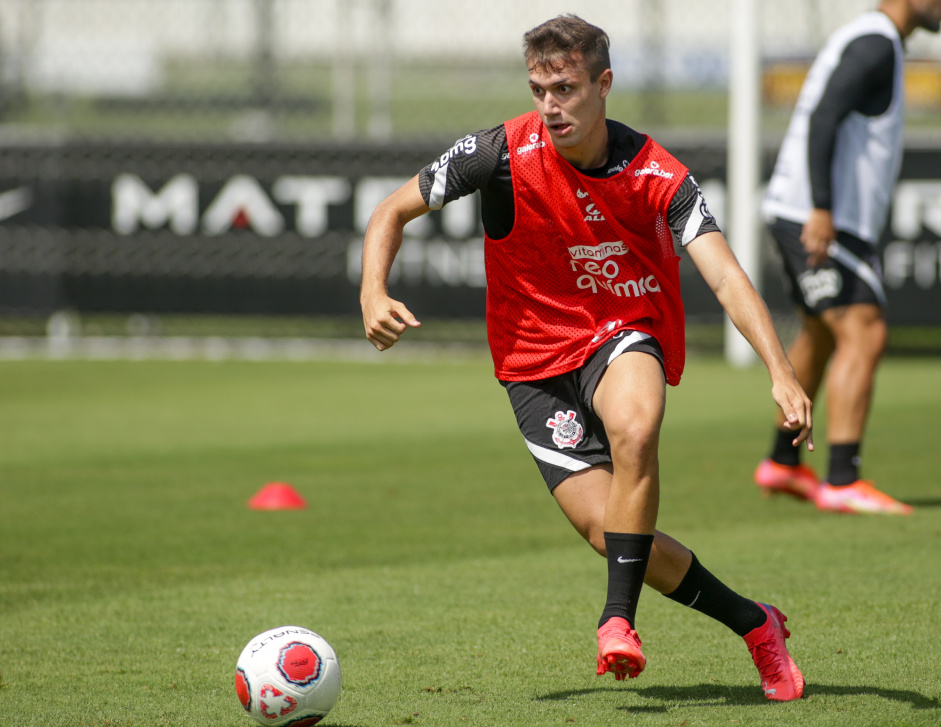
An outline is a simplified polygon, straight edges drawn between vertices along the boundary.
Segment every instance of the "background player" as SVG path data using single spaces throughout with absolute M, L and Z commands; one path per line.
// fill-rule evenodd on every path
M 777 609 L 740 596 L 715 578 L 686 547 L 655 529 L 659 499 L 659 434 L 665 406 L 665 383 L 678 384 L 684 366 L 684 321 L 675 244 L 682 244 L 739 329 L 753 345 L 770 372 L 773 398 L 782 407 L 795 446 L 811 439 L 811 403 L 796 380 L 764 304 L 734 258 L 687 169 L 648 137 L 606 118 L 605 103 L 612 81 L 606 33 L 574 16 L 562 16 L 531 30 L 523 39 L 535 111 L 461 140 L 380 204 L 371 217 L 364 244 L 361 300 L 367 338 L 381 351 L 395 344 L 408 327 L 421 325 L 407 307 L 387 294 L 388 276 L 407 222 L 456 198 L 480 190 L 486 241 L 488 335 L 497 376 L 506 388 L 526 444 L 558 504 L 577 530 L 608 561 L 608 596 L 599 622 L 597 674 L 613 671 L 617 679 L 639 675 L 646 663 L 635 628 L 636 605 L 644 582 L 671 598 L 718 620 L 746 639 L 769 699 L 787 700 L 801 697 L 804 681 L 785 646 L 784 616 Z
M 884 314 L 885 300 L 876 248 L 882 234 L 901 163 L 904 104 L 902 41 L 918 27 L 938 32 L 941 21 L 941 0 L 882 0 L 877 11 L 864 14 L 831 35 L 807 76 L 780 152 L 764 205 L 800 315 L 802 328 L 787 352 L 803 388 L 815 398 L 826 372 L 829 460 L 826 482 L 820 484 L 815 471 L 800 462 L 800 451 L 790 445 L 791 433 L 779 415 L 771 455 L 758 465 L 754 481 L 767 492 L 783 492 L 815 502 L 821 510 L 909 515 L 912 508 L 877 490 L 871 482 L 859 479 L 860 446 L 869 412 L 875 373 L 888 338 Z

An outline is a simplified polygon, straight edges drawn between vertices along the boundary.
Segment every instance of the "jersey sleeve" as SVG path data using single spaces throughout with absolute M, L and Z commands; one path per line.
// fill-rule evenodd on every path
M 667 219 L 675 244 L 685 247 L 689 242 L 706 233 L 716 231 L 721 231 L 714 217 L 709 210 L 701 191 L 692 174 L 688 173 L 671 200 L 668 210 Z
M 506 134 L 504 125 L 478 132 L 457 140 L 453 146 L 419 172 L 419 187 L 425 202 L 431 209 L 439 209 L 449 202 L 472 193 L 488 185 L 499 167 L 506 144 Z
M 810 118 L 808 149 L 808 159 L 814 208 L 830 209 L 832 205 L 831 166 L 834 154 L 838 127 L 850 112 L 856 111 L 868 116 L 876 116 L 885 112 L 891 104 L 894 74 L 895 53 L 892 41 L 886 36 L 876 34 L 859 37 L 850 43 L 844 50 L 838 65 L 834 70 L 818 103 Z

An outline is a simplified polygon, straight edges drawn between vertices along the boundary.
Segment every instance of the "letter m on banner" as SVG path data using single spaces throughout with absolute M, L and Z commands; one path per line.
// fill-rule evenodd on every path
M 166 226 L 179 235 L 191 234 L 197 229 L 199 218 L 199 194 L 197 180 L 192 175 L 182 174 L 174 176 L 157 192 L 153 192 L 138 176 L 130 174 L 120 174 L 112 184 L 112 222 L 114 230 L 120 234 L 129 235 L 137 231 L 142 225 L 149 229 L 158 229 Z

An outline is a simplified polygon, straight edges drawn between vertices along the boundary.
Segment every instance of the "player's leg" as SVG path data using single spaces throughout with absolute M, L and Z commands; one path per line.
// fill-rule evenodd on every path
M 603 556 L 607 553 L 604 535 L 606 511 L 613 477 L 610 449 L 604 427 L 588 404 L 610 363 L 626 351 L 644 351 L 654 361 L 659 361 L 659 346 L 648 336 L 626 333 L 615 337 L 595 353 L 577 375 L 564 375 L 541 381 L 504 383 L 525 443 L 561 508 L 579 533 Z M 721 612 L 734 612 L 735 608 L 717 608 L 723 601 L 723 594 L 739 598 L 717 580 L 704 577 L 701 567 L 693 568 L 693 554 L 678 542 L 655 531 L 647 568 L 641 575 L 652 587 L 671 596 L 684 593 L 683 588 L 696 588 L 703 593 L 687 600 L 685 604 L 722 620 Z M 643 662 L 639 641 L 628 625 L 615 639 L 634 661 L 632 668 Z M 627 675 L 630 666 L 623 664 L 620 670 L 621 678 Z M 754 607 L 754 602 L 740 599 Z
M 827 437 L 829 445 L 861 441 L 869 413 L 876 371 L 887 344 L 888 333 L 881 307 L 871 304 L 856 304 L 828 310 L 822 314 L 823 321 L 832 333 L 835 343 L 835 349 L 827 378 L 827 398 L 828 416 Z
M 626 532 L 653 535 L 659 507 L 659 436 L 665 408 L 665 378 L 659 359 L 642 352 L 629 352 L 619 356 L 609 364 L 593 395 L 593 409 L 601 419 L 610 444 L 613 472 L 605 513 L 604 525 L 606 532 Z
M 826 371 L 827 365 L 835 349 L 835 341 L 829 326 L 819 316 L 807 313 L 801 310 L 798 314 L 801 322 L 801 327 L 796 337 L 788 348 L 787 353 L 799 383 L 810 398 L 815 401 Z M 776 424 L 782 430 L 785 420 L 783 413 L 778 410 Z M 799 448 L 790 447 L 795 451 Z
M 842 283 L 833 295 L 822 296 L 818 307 L 822 319 L 833 335 L 836 346 L 826 380 L 828 411 L 827 437 L 830 451 L 828 480 L 819 487 L 815 499 L 818 508 L 831 511 L 891 514 L 909 514 L 913 508 L 879 491 L 869 482 L 859 479 L 858 455 L 870 408 L 875 373 L 887 342 L 887 329 L 883 311 L 886 303 L 877 254 L 868 243 L 843 231 L 838 231 L 837 240 L 830 248 L 829 273 Z
M 643 670 L 645 662 L 634 626 L 637 607 L 652 547 L 659 503 L 659 434 L 665 406 L 665 381 L 661 363 L 657 358 L 642 352 L 628 352 L 619 356 L 609 363 L 592 397 L 593 409 L 602 421 L 609 442 L 612 461 L 612 471 L 603 520 L 604 537 L 608 574 L 607 598 L 599 622 L 598 672 L 614 671 L 616 679 L 636 676 Z
M 742 637 L 747 633 L 765 621 L 765 616 L 754 602 L 737 594 L 703 568 L 690 550 L 680 542 L 660 531 L 655 531 L 644 581 L 648 586 L 682 604 L 693 608 L 723 623 Z M 596 467 L 574 475 L 563 482 L 552 491 L 559 506 L 576 529 L 602 556 L 606 556 L 604 533 L 604 512 L 610 490 L 611 474 L 609 467 Z
M 784 426 L 785 418 L 779 409 L 776 414 L 775 428 L 770 453 L 757 467 L 754 477 L 755 482 L 765 495 L 784 493 L 805 500 L 814 500 L 820 479 L 811 467 L 801 462 L 801 448 L 793 446 L 795 433 Z M 799 382 L 810 398 L 814 400 L 824 378 L 828 362 L 834 350 L 834 340 L 830 330 L 819 317 L 801 311 L 801 329 L 788 349 L 788 356 Z
M 659 359 L 642 352 L 630 352 L 619 356 L 609 364 L 593 395 L 593 409 L 600 418 L 608 438 L 612 460 L 612 474 L 603 520 L 605 544 L 609 568 L 609 593 L 599 626 L 614 616 L 620 616 L 632 624 L 653 541 L 659 505 L 659 436 L 665 408 L 665 379 Z
M 860 479 L 859 464 L 860 447 L 870 410 L 876 372 L 888 338 L 888 332 L 881 306 L 873 304 L 851 304 L 823 312 L 823 319 L 833 334 L 837 346 L 827 376 L 828 441 L 830 457 L 827 479 L 817 495 L 817 504 L 821 509 L 845 512 L 859 512 L 883 514 L 909 514 L 912 508 L 879 491 L 870 483 Z
M 759 671 L 763 687 L 769 699 L 786 700 L 800 697 L 803 689 L 803 678 L 787 651 L 784 639 L 790 634 L 783 629 L 784 616 L 776 609 L 759 604 L 736 593 L 708 571 L 688 548 L 664 533 L 656 530 L 645 576 L 645 583 L 676 602 L 694 609 L 719 621 L 744 638 Z M 572 475 L 553 488 L 553 494 L 560 507 L 575 528 L 601 555 L 605 556 L 604 513 L 610 490 L 612 474 L 610 466 L 600 465 Z
M 611 465 L 600 465 L 572 475 L 551 491 L 561 509 L 573 526 L 600 555 L 606 556 L 604 533 L 605 510 L 610 491 L 612 472 Z M 692 560 L 692 552 L 674 539 L 659 531 L 655 531 L 644 582 L 659 592 L 666 594 L 676 589 L 688 571 Z
M 596 518 L 592 526 L 587 516 L 579 515 L 572 521 L 598 550 L 606 550 L 604 531 L 605 511 L 612 475 L 610 447 L 604 427 L 591 406 L 591 397 L 610 360 L 637 346 L 645 346 L 657 356 L 660 347 L 645 342 L 650 336 L 623 331 L 607 342 L 577 371 L 543 380 L 527 382 L 504 382 L 526 444 L 551 492 L 561 487 Z M 629 671 L 635 676 L 643 667 L 644 661 L 639 642 L 629 625 L 611 641 L 619 649 L 616 672 L 622 679 Z M 635 590 L 640 593 L 653 530 L 640 536 L 641 557 L 630 557 L 630 568 L 637 569 Z M 631 606 L 636 607 L 637 592 L 620 605 L 632 619 Z M 569 487 L 574 481 L 581 484 L 594 483 L 592 487 Z M 660 369 L 659 359 L 644 353 Z M 603 491 L 605 499 L 598 501 L 594 498 Z M 601 535 L 592 536 L 592 528 Z
M 813 401 L 822 383 L 829 358 L 835 348 L 831 331 L 820 319 L 814 307 L 815 299 L 808 300 L 801 283 L 812 270 L 808 267 L 807 254 L 800 241 L 801 226 L 793 222 L 778 220 L 771 225 L 771 233 L 782 259 L 791 297 L 795 304 L 801 321 L 800 331 L 787 350 L 798 381 Z M 803 500 L 813 500 L 820 480 L 811 467 L 801 462 L 799 448 L 793 446 L 794 432 L 785 428 L 783 414 L 777 410 L 770 452 L 759 464 L 754 473 L 754 481 L 764 495 L 784 493 Z

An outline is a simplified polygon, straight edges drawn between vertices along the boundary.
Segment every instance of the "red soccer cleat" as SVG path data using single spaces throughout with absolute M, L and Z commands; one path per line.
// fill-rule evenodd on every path
M 849 485 L 836 487 L 822 482 L 815 498 L 815 502 L 818 509 L 826 511 L 853 513 L 898 515 L 910 515 L 913 511 L 912 507 L 893 498 L 875 488 L 872 482 L 863 480 L 859 480 Z
M 759 603 L 758 605 L 769 615 L 766 623 L 745 635 L 744 639 L 750 651 L 761 678 L 761 686 L 768 700 L 785 701 L 802 698 L 804 683 L 803 676 L 788 652 L 785 641 L 791 634 L 783 624 L 787 619 L 777 608 Z
M 613 672 L 617 681 L 623 680 L 627 677 L 636 678 L 645 668 L 646 660 L 641 650 L 641 640 L 625 618 L 612 617 L 598 629 L 599 652 L 597 658 L 597 675 L 603 675 L 609 671 Z
M 765 459 L 760 462 L 754 474 L 754 481 L 765 495 L 785 493 L 802 500 L 814 501 L 820 482 L 818 477 L 810 467 L 802 464 L 795 466 L 782 465 L 770 459 Z

